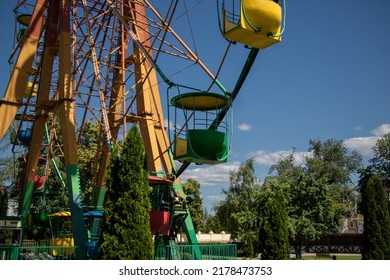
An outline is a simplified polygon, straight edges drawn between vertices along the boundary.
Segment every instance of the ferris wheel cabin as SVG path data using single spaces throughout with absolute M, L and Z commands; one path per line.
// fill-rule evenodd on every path
M 192 92 L 178 95 L 172 98 L 170 104 L 175 107 L 175 123 L 174 146 L 174 159 L 183 162 L 190 162 L 198 164 L 214 164 L 226 162 L 229 154 L 229 141 L 228 137 L 229 125 L 226 121 L 219 121 L 216 125 L 216 118 L 221 110 L 228 110 L 231 105 L 231 101 L 228 96 L 202 91 L 198 92 Z M 185 125 L 177 124 L 178 117 L 177 114 L 178 111 L 183 111 Z
M 20 14 L 16 19 L 20 26 L 19 25 L 19 30 L 17 36 L 17 41 L 19 42 L 24 36 L 30 23 L 32 16 L 31 14 Z
M 283 19 L 282 12 L 284 4 L 284 0 L 243 0 L 237 1 L 234 0 L 230 1 L 223 1 L 222 14 L 222 31 L 224 38 L 232 42 L 236 42 L 259 49 L 264 49 L 277 43 L 282 40 L 281 36 L 283 27 L 282 24 Z M 229 2 L 230 5 L 225 5 L 225 2 Z

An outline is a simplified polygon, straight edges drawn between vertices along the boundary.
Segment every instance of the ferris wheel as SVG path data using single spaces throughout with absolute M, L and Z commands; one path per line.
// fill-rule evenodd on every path
M 231 143 L 231 111 L 233 103 L 254 62 L 259 50 L 280 42 L 284 27 L 284 1 L 261 0 L 217 1 L 211 5 L 207 1 L 97 0 L 22 0 L 15 3 L 15 47 L 11 54 L 13 69 L 6 91 L 0 105 L 0 139 L 12 127 L 14 149 L 19 151 L 23 169 L 19 184 L 20 195 L 19 210 L 23 224 L 29 215 L 34 191 L 43 191 L 49 178 L 48 170 L 60 160 L 66 179 L 60 182 L 69 192 L 75 246 L 85 244 L 84 218 L 77 151 L 83 143 L 84 134 L 93 125 L 98 128 L 99 133 L 89 151 L 96 160 L 92 167 L 94 189 L 89 206 L 99 209 L 103 206 L 106 172 L 113 147 L 120 148 L 120 143 L 126 136 L 131 122 L 138 125 L 144 142 L 153 193 L 151 221 L 152 233 L 173 242 L 177 232 L 183 227 L 190 243 L 197 243 L 189 211 L 185 204 L 186 197 L 180 182 L 180 176 L 190 164 L 218 164 L 228 160 Z M 198 49 L 194 30 L 202 18 L 202 9 L 215 8 L 215 27 L 202 26 L 208 28 L 219 28 L 224 49 L 213 49 L 211 41 L 205 50 Z M 242 48 L 247 53 L 233 88 L 228 90 L 223 84 L 221 74 L 230 57 L 228 52 L 233 48 Z M 201 59 L 204 53 L 215 52 L 221 62 L 212 69 Z M 161 196 L 170 196 L 172 203 L 171 207 L 161 206 Z M 183 201 L 180 207 L 172 204 Z

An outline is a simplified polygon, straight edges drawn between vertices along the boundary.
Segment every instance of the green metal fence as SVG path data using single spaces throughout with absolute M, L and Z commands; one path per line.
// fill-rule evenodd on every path
M 25 246 L 21 247 L 0 247 L 0 260 L 70 260 L 75 259 L 74 255 L 75 251 L 75 247 L 65 246 Z
M 77 247 L 69 246 L 7 246 L 2 246 L 0 249 L 0 260 L 74 260 Z M 194 260 L 195 258 L 195 246 L 186 244 L 179 244 L 166 246 L 162 244 L 156 248 L 155 257 L 156 260 Z M 237 248 L 235 244 L 197 244 L 196 248 L 201 251 L 203 261 L 204 260 L 233 260 L 237 259 Z M 87 259 L 97 259 L 97 246 L 87 246 Z
M 52 246 L 39 245 L 35 246 L 0 246 L 0 260 L 72 260 L 76 259 L 75 256 L 75 251 L 81 247 L 71 246 Z M 85 248 L 80 248 L 86 251 L 86 258 L 92 260 L 97 260 L 98 248 L 94 242 L 90 242 Z
M 196 247 L 200 249 L 202 256 L 202 260 L 237 260 L 237 248 L 236 244 L 197 244 L 196 246 L 187 244 L 173 245 L 162 245 L 157 246 L 155 254 L 155 259 L 162 260 L 173 260 L 177 259 L 184 260 L 195 260 L 195 249 Z

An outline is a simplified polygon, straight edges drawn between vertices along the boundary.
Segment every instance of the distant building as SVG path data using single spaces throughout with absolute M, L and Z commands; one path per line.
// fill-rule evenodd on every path
M 364 218 L 362 214 L 354 214 L 353 216 L 345 219 L 343 223 L 343 228 L 342 233 L 347 234 L 363 234 L 364 228 L 363 229 L 364 222 Z
M 197 235 L 197 241 L 202 244 L 203 243 L 227 243 L 231 242 L 231 234 L 226 233 L 223 231 L 220 233 L 214 233 L 211 231 L 208 233 L 204 233 L 198 232 Z M 186 235 L 184 235 L 178 234 L 178 240 L 181 242 L 188 242 Z

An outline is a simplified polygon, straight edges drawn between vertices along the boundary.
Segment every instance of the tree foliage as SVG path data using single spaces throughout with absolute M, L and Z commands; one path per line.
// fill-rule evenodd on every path
M 354 184 L 352 180 L 354 174 L 357 174 L 362 167 L 362 156 L 356 151 L 349 152 L 347 148 L 342 140 L 329 139 L 323 142 L 316 140 L 309 140 L 309 151 L 312 156 L 307 157 L 305 161 L 306 173 L 315 179 L 319 178 L 326 181 L 326 182 L 330 187 L 330 191 L 333 197 L 337 202 L 339 207 L 343 209 L 344 211 L 353 212 L 356 204 L 358 194 L 352 186 Z
M 193 195 L 194 200 L 190 203 L 189 204 L 189 208 L 194 228 L 196 232 L 201 231 L 203 231 L 204 226 L 203 223 L 203 204 L 201 195 L 200 190 L 200 184 L 195 180 L 190 178 L 187 182 L 183 184 L 183 188 L 184 192 L 188 195 Z
M 270 172 L 274 172 L 276 178 L 283 187 L 287 202 L 287 208 L 289 220 L 289 232 L 290 238 L 296 250 L 297 258 L 301 258 L 302 245 L 305 240 L 313 240 L 319 237 L 323 234 L 331 232 L 336 232 L 341 224 L 341 219 L 345 209 L 343 205 L 337 202 L 342 201 L 342 193 L 335 191 L 335 186 L 350 181 L 344 178 L 351 176 L 351 172 L 336 164 L 331 162 L 333 157 L 337 158 L 340 163 L 350 166 L 355 164 L 348 163 L 348 157 L 344 148 L 341 142 L 328 140 L 325 144 L 315 141 L 311 142 L 313 146 L 312 151 L 314 151 L 312 157 L 307 157 L 304 163 L 299 165 L 295 163 L 294 156 L 294 151 L 286 157 L 279 160 L 278 163 L 271 167 Z M 337 182 L 335 181 L 339 174 L 344 180 Z M 340 173 L 342 169 L 345 174 L 341 176 Z
M 8 153 L 7 152 L 11 144 L 10 139 L 11 130 L 10 128 L 0 141 L 0 216 L 5 215 L 7 210 L 8 198 L 17 195 L 16 184 L 16 176 L 18 172 L 18 168 L 15 164 L 16 158 Z
M 342 140 L 329 139 L 323 142 L 316 140 L 309 140 L 309 150 L 312 154 L 312 156 L 306 159 L 306 166 L 309 173 L 316 178 L 327 178 L 327 182 L 330 184 L 337 184 L 347 186 L 351 184 L 351 174 L 362 168 L 362 157 L 358 152 L 354 150 L 350 153 Z
M 362 252 L 362 258 L 376 260 L 390 259 L 390 222 L 387 209 L 385 195 L 381 177 L 380 175 L 364 174 L 360 180 L 361 198 L 362 196 L 361 206 L 361 210 L 364 217 L 364 238 Z
M 314 240 L 326 233 L 336 233 L 341 222 L 342 212 L 337 207 L 335 202 L 329 191 L 330 187 L 325 179 L 315 179 L 303 174 L 297 180 L 290 182 L 288 192 L 288 209 L 290 236 L 293 241 L 296 251 L 298 259 L 301 253 L 304 240 Z
M 80 176 L 80 180 L 81 188 L 83 195 L 83 203 L 87 205 L 89 204 L 91 198 L 91 194 L 93 189 L 96 185 L 96 170 L 98 169 L 96 155 L 97 155 L 98 147 L 103 145 L 103 143 L 99 143 L 95 140 L 100 139 L 99 135 L 101 132 L 99 123 L 94 123 L 87 121 L 84 125 L 83 129 L 80 136 L 80 140 L 79 147 L 77 151 L 78 155 L 78 160 Z
M 374 157 L 370 160 L 370 165 L 366 169 L 366 171 L 374 174 L 378 174 L 382 176 L 382 181 L 384 186 L 387 190 L 387 195 L 390 199 L 390 192 L 389 194 L 390 184 L 390 133 L 388 133 L 378 140 L 373 148 Z M 390 216 L 390 201 L 388 198 L 387 204 Z
M 249 159 L 245 163 L 240 165 L 238 169 L 230 173 L 230 184 L 228 189 L 223 191 L 226 196 L 225 200 L 220 202 L 216 207 L 216 215 L 221 225 L 223 230 L 230 233 L 232 239 L 237 239 L 245 242 L 248 248 L 244 248 L 246 256 L 252 257 L 254 253 L 252 245 L 253 241 L 257 238 L 258 232 L 257 227 L 257 216 L 254 210 L 256 197 L 259 190 L 259 182 L 254 174 L 254 170 L 253 159 Z
M 373 148 L 373 152 L 374 154 L 372 159 L 370 159 L 370 164 L 368 168 L 370 172 L 380 174 L 386 187 L 390 187 L 390 133 L 388 133 L 378 140 Z
M 3 186 L 8 186 L 13 183 L 15 183 L 15 173 L 14 160 L 11 156 L 7 156 L 9 157 L 0 158 L 0 185 Z
M 270 183 L 263 187 L 259 195 L 258 204 L 258 213 L 260 221 L 259 226 L 259 240 L 261 244 L 261 259 L 268 260 L 282 260 L 289 259 L 289 253 L 290 249 L 289 240 L 288 223 L 287 202 L 283 192 L 284 188 L 279 186 L 273 179 Z
M 17 173 L 17 169 L 14 164 L 15 160 L 11 154 L 7 153 L 11 144 L 9 138 L 10 140 L 10 131 L 12 130 L 8 130 L 7 132 L 1 140 L 0 143 L 0 186 L 5 187 L 7 187 L 13 184 L 15 184 L 15 173 Z
M 359 200 L 355 185 L 357 183 L 353 181 L 354 175 L 358 174 L 362 167 L 362 157 L 358 152 L 354 150 L 350 152 L 342 140 L 329 139 L 325 141 L 310 140 L 309 143 L 308 155 L 301 164 L 297 165 L 295 161 L 294 151 L 286 157 L 280 160 L 270 168 L 270 173 L 274 173 L 279 178 L 289 180 L 292 178 L 298 178 L 302 172 L 315 180 L 320 179 L 326 183 L 333 198 L 337 203 L 337 207 L 348 215 L 354 212 L 356 207 L 356 202 Z
M 373 148 L 373 151 L 374 155 L 372 159 L 370 161 L 375 169 L 377 171 L 378 171 L 383 174 L 389 176 L 390 174 L 390 168 L 389 170 L 390 164 L 390 133 L 386 133 L 382 138 L 378 139 L 378 140 Z
M 0 158 L 0 215 L 5 215 L 7 210 L 7 201 L 10 196 L 14 194 L 16 190 L 15 185 L 15 170 L 12 157 L 7 157 L 3 158 Z
M 278 178 L 279 180 L 287 182 L 293 178 L 298 178 L 304 170 L 305 169 L 301 166 L 296 164 L 295 161 L 295 150 L 294 150 L 284 158 L 279 159 L 277 163 L 272 165 L 269 170 L 269 174 L 275 174 Z
M 140 259 L 147 260 L 153 258 L 153 243 L 150 229 L 149 212 L 151 208 L 151 204 L 149 198 L 148 174 L 144 167 L 145 159 L 145 152 L 141 137 L 137 127 L 133 125 L 124 143 L 120 156 L 114 151 L 107 175 L 107 190 L 104 205 L 105 210 L 101 230 L 101 240 L 100 259 L 120 259 L 124 260 L 129 259 Z
M 220 233 L 224 230 L 223 229 L 216 215 L 207 215 L 207 216 L 204 223 L 205 223 L 203 231 L 206 233 L 212 232 L 215 233 Z
M 227 190 L 223 190 L 223 194 L 226 195 L 226 199 L 220 202 L 216 207 L 216 215 L 218 218 L 223 229 L 231 234 L 233 239 L 237 238 L 243 232 L 242 225 L 243 227 L 241 215 L 242 217 L 245 213 L 253 210 L 255 193 L 258 191 L 258 182 L 254 174 L 253 159 L 249 159 L 245 163 L 240 165 L 238 169 L 230 172 L 230 184 Z

